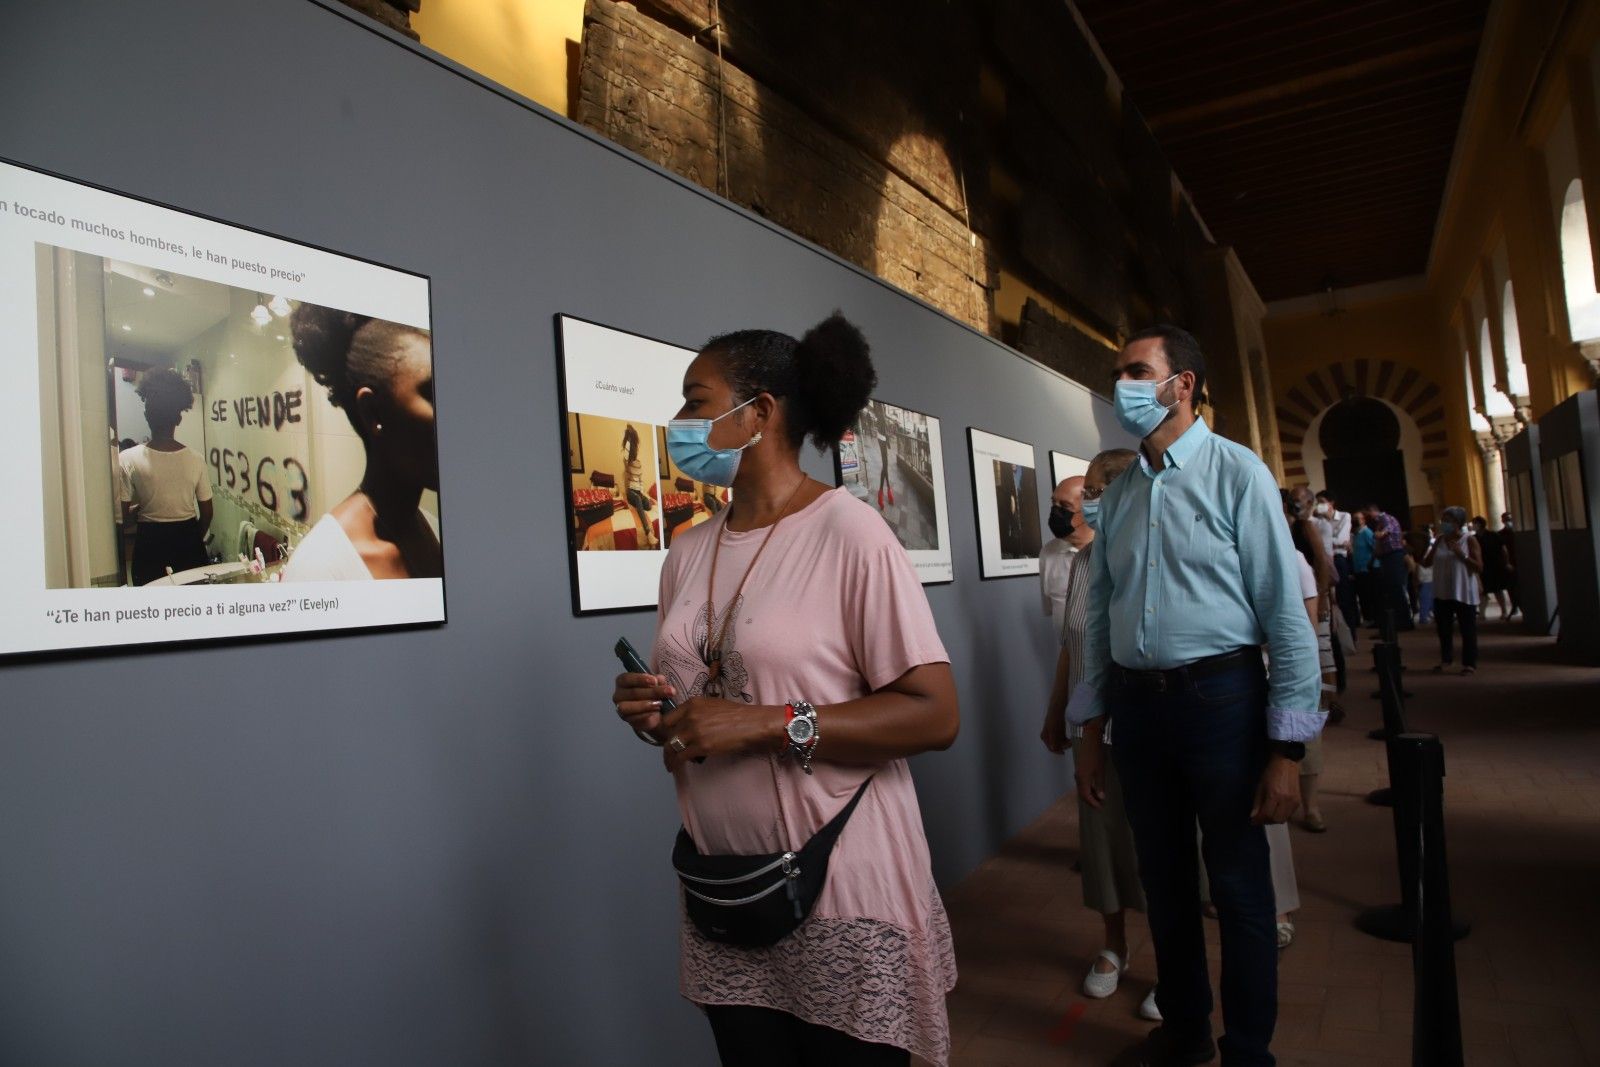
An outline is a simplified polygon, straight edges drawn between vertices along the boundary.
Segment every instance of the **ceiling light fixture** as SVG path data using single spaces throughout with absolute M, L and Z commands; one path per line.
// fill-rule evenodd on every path
M 155 295 L 155 291 L 152 287 L 146 286 L 141 290 L 146 297 L 152 297 Z
M 125 332 L 131 332 L 132 328 L 130 324 L 122 324 L 121 329 Z
M 264 297 L 258 293 L 258 302 L 250 314 L 251 321 L 259 328 L 266 326 L 271 320 L 272 316 L 266 305 Z
M 267 305 L 268 308 L 274 316 L 281 317 L 285 317 L 289 315 L 291 310 L 289 303 L 282 295 L 275 295 Z

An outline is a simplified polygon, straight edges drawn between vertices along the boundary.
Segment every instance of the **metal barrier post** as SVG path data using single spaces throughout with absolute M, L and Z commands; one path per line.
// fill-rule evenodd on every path
M 1436 735 L 1406 734 L 1395 740 L 1406 761 L 1414 765 L 1415 798 L 1405 804 L 1418 810 L 1417 835 L 1407 848 L 1418 856 L 1412 922 L 1416 935 L 1413 944 L 1414 1009 L 1413 1018 L 1413 1064 L 1429 1067 L 1463 1067 L 1463 1052 L 1454 945 L 1458 935 L 1451 908 L 1443 813 L 1444 758 L 1442 745 Z

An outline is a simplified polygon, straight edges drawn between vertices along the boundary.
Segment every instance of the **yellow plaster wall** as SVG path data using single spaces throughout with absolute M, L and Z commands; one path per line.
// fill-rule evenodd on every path
M 582 35 L 584 0 L 426 0 L 410 22 L 424 45 L 560 114 L 569 115 L 569 54 L 575 54 Z

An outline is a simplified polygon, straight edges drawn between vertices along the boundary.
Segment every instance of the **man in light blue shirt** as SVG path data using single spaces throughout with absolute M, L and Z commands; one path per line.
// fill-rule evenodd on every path
M 1198 821 L 1220 927 L 1224 964 L 1222 1057 L 1226 1065 L 1272 1065 L 1270 1043 L 1276 1016 L 1275 910 L 1264 824 L 1286 821 L 1298 804 L 1298 762 L 1322 726 L 1318 646 L 1300 592 L 1298 569 L 1274 478 L 1253 452 L 1213 434 L 1196 412 L 1205 377 L 1204 357 L 1195 338 L 1174 326 L 1157 326 L 1134 335 L 1116 359 L 1116 414 L 1124 429 L 1141 438 L 1140 461 L 1105 489 L 1097 515 L 1102 550 L 1093 556 L 1082 681 L 1073 694 L 1067 717 L 1075 724 L 1110 714 L 1118 737 L 1112 749 L 1137 847 L 1158 966 L 1157 1002 L 1164 1020 L 1143 1048 L 1145 1064 L 1200 1064 L 1213 1056 L 1209 1020 L 1212 1004 L 1200 916 L 1194 829 Z M 1098 767 L 1079 765 L 1080 795 L 1095 805 Z M 1261 646 L 1270 652 L 1270 672 L 1263 668 Z

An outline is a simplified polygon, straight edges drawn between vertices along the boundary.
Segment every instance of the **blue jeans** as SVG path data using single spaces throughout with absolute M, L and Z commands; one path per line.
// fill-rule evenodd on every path
M 1419 609 L 1417 623 L 1424 624 L 1432 620 L 1434 606 L 1434 590 L 1433 581 L 1419 582 Z
M 1277 1013 L 1277 958 L 1274 897 L 1265 831 L 1250 823 L 1250 813 L 1267 758 L 1265 673 L 1258 655 L 1210 675 L 1185 678 L 1163 690 L 1124 678 L 1116 667 L 1110 668 L 1107 705 L 1117 740 L 1111 747 L 1134 837 L 1158 967 L 1157 1002 L 1166 1025 L 1182 1036 L 1208 1034 L 1212 1003 L 1201 916 L 1195 829 L 1198 820 L 1213 902 L 1219 914 L 1222 958 L 1221 992 L 1226 1032 L 1220 1043 L 1223 1065 L 1273 1065 L 1269 1049 Z

